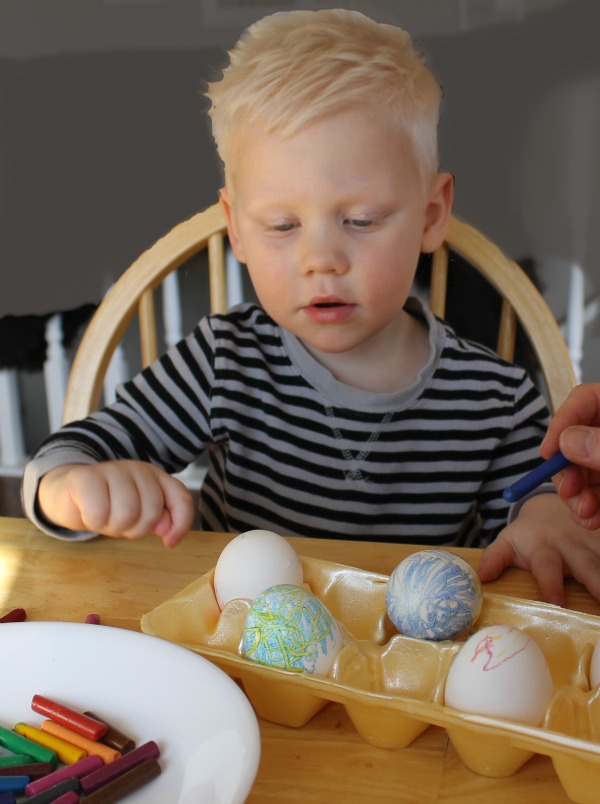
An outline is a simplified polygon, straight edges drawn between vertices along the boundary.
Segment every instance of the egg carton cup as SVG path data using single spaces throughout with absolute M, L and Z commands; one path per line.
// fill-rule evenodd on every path
M 471 631 L 458 639 L 433 642 L 400 635 L 387 616 L 385 601 L 387 576 L 303 556 L 304 586 L 319 598 L 342 627 L 345 641 L 327 678 L 260 665 L 243 658 L 239 649 L 249 601 L 233 600 L 220 611 L 214 594 L 212 570 L 142 617 L 142 631 L 177 643 L 206 657 L 232 677 L 240 681 L 259 718 L 292 727 L 302 727 L 329 702 L 341 703 L 359 734 L 368 744 L 393 750 L 409 746 L 430 724 L 444 728 L 462 761 L 472 771 L 490 777 L 511 776 L 536 753 L 549 756 L 568 797 L 579 804 L 596 804 L 600 787 L 600 687 L 590 689 L 589 671 L 592 653 L 600 635 L 600 617 L 566 610 L 549 604 L 484 593 L 482 611 Z M 541 725 L 535 728 L 514 721 L 469 714 L 444 706 L 444 689 L 449 666 L 471 632 L 496 624 L 511 625 L 529 634 L 543 650 L 551 672 L 554 690 Z

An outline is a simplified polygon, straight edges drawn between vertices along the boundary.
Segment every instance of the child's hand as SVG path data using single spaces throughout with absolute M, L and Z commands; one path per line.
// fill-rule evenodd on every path
M 152 464 L 139 461 L 128 460 L 103 462 L 91 465 L 68 465 L 50 471 L 39 481 L 38 502 L 42 515 L 51 523 L 74 531 L 81 530 L 134 539 L 149 533 L 157 534 L 168 548 L 175 546 L 190 528 L 193 520 L 194 507 L 191 495 L 183 483 Z
M 541 449 L 542 456 L 549 459 L 559 448 L 573 464 L 553 478 L 560 497 L 570 508 L 573 520 L 582 527 L 592 530 L 600 528 L 600 383 L 588 383 L 576 387 L 556 413 L 551 422 Z
M 506 527 L 484 552 L 478 573 L 482 582 L 495 580 L 505 568 L 511 565 L 530 570 L 540 586 L 543 601 L 565 606 L 564 577 L 572 577 L 582 583 L 595 598 L 600 600 L 600 537 L 582 528 L 571 521 L 569 513 L 557 496 L 552 494 L 540 494 L 524 503 L 515 521 Z

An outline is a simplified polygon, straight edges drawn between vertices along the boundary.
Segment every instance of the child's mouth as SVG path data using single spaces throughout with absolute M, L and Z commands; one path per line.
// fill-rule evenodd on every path
M 338 299 L 315 299 L 308 305 L 304 309 L 307 316 L 310 320 L 316 323 L 327 324 L 335 324 L 340 323 L 348 319 L 354 312 L 356 306 Z

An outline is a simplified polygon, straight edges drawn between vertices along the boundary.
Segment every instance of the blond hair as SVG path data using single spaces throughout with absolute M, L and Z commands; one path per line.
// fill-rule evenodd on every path
M 229 53 L 230 61 L 220 80 L 209 83 L 206 93 L 212 105 L 209 111 L 214 139 L 226 170 L 230 162 L 231 142 L 237 128 L 248 123 L 260 123 L 266 133 L 292 135 L 317 118 L 351 107 L 361 107 L 372 104 L 389 113 L 390 119 L 408 139 L 422 177 L 432 176 L 438 170 L 437 131 L 442 90 L 407 32 L 396 26 L 378 23 L 358 12 L 339 9 L 281 12 L 266 17 L 249 27 Z

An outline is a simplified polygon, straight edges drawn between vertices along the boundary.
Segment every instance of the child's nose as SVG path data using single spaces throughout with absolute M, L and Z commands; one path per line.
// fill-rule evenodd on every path
M 302 269 L 305 274 L 317 273 L 321 274 L 332 273 L 342 274 L 347 272 L 349 268 L 349 263 L 347 255 L 338 240 L 335 234 L 328 234 L 321 232 L 307 237 L 302 258 Z

